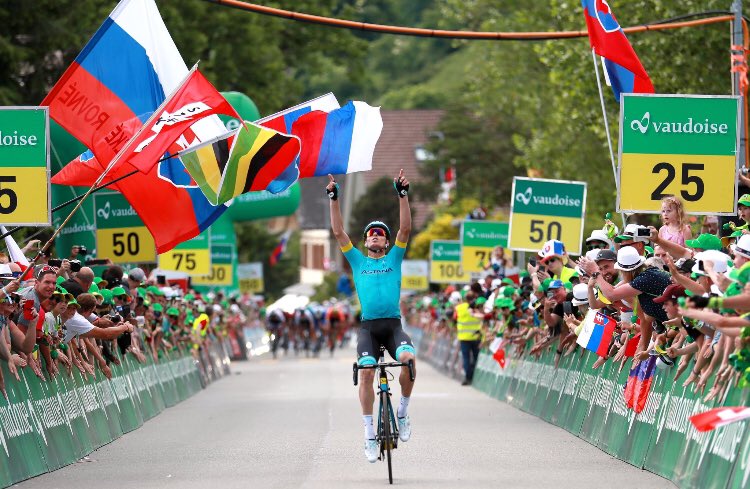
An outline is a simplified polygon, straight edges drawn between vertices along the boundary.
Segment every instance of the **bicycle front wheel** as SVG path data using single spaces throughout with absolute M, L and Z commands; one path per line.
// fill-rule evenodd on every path
M 380 404 L 381 410 L 381 414 L 383 433 L 383 440 L 387 462 L 389 483 L 393 485 L 392 464 L 391 451 L 393 443 L 392 436 L 391 423 L 388 392 L 380 392 L 381 400 Z

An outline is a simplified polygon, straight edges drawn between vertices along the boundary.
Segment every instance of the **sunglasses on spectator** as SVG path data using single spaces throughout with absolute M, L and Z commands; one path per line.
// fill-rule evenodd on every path
M 601 249 L 607 248 L 607 245 L 604 243 L 597 243 L 591 242 L 593 243 L 587 243 L 586 246 L 588 250 Z
M 14 294 L 11 294 L 3 298 L 3 302 L 11 304 L 16 305 L 20 302 L 20 297 Z
M 559 260 L 559 258 L 557 257 L 552 257 L 548 259 L 547 258 L 546 263 L 553 263 Z
M 381 228 L 374 227 L 370 229 L 369 229 L 367 233 L 367 237 L 375 236 L 379 236 L 384 237 L 386 236 L 385 230 Z

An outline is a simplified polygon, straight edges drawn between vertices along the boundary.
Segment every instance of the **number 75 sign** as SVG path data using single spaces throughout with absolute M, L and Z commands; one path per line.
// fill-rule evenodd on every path
M 735 213 L 737 197 L 736 174 L 739 159 L 739 98 L 727 96 L 627 94 L 622 97 L 620 120 L 619 172 L 620 190 L 617 201 L 618 211 L 658 213 L 661 209 L 661 198 L 670 195 L 678 196 L 685 204 L 686 210 L 693 214 L 731 215 Z
M 580 254 L 585 215 L 586 183 L 584 182 L 514 177 L 512 193 L 509 241 L 509 248 L 516 250 L 538 252 L 545 242 L 552 239 L 562 241 L 569 253 Z

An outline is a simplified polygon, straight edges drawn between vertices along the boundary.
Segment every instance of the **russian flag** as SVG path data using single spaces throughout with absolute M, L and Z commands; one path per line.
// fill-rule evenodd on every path
M 647 73 L 612 12 L 606 0 L 582 0 L 582 4 L 591 46 L 596 54 L 604 58 L 605 73 L 613 90 L 616 100 L 620 101 L 620 93 L 655 93 L 654 87 Z
M 167 29 L 153 0 L 124 0 L 119 3 L 41 104 L 49 106 L 50 116 L 91 150 L 69 164 L 51 180 L 54 184 L 90 186 L 148 117 L 187 75 L 188 70 Z M 226 210 L 226 206 L 213 206 L 190 178 L 179 159 L 174 158 L 161 163 L 147 174 L 135 174 L 110 187 L 121 192 L 135 209 L 153 236 L 159 252 L 163 253 L 181 242 L 199 234 Z M 227 131 L 217 116 L 210 116 L 191 126 L 191 138 L 206 141 Z M 132 167 L 124 162 L 112 169 L 106 180 L 113 180 L 131 171 Z
M 650 356 L 647 360 L 641 361 L 635 368 L 631 369 L 629 375 L 624 394 L 624 398 L 626 402 L 626 406 L 638 413 L 642 412 L 646 405 L 652 382 L 656 363 L 657 356 Z
M 371 107 L 366 102 L 350 101 L 344 107 L 327 113 L 318 111 L 314 111 L 299 118 L 292 126 L 292 134 L 297 135 L 303 143 L 300 158 L 300 178 L 319 176 L 344 174 L 370 170 L 375 147 L 382 131 L 383 124 L 379 107 Z
M 263 118 L 254 123 L 272 129 L 281 133 L 288 134 L 292 134 L 292 129 L 293 125 L 300 117 L 313 111 L 318 111 L 327 113 L 340 108 L 340 104 L 333 93 L 328 93 L 313 99 L 302 103 L 290 108 Z M 278 193 L 284 191 L 296 181 L 299 177 L 299 158 L 292 164 L 266 188 L 270 193 Z
M 602 357 L 606 357 L 608 352 L 610 343 L 615 329 L 616 324 L 615 320 L 596 310 L 590 310 L 585 317 L 583 326 L 576 343 Z
M 289 237 L 290 237 L 291 233 L 290 231 L 286 231 L 286 232 L 282 234 L 280 241 L 274 249 L 271 254 L 269 260 L 270 265 L 273 266 L 278 263 L 286 250 Z

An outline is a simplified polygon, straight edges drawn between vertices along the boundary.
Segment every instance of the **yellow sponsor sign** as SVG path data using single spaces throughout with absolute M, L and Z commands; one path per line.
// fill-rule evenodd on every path
M 50 200 L 48 189 L 48 174 L 46 167 L 3 167 L 0 177 L 0 222 L 23 224 L 48 223 L 50 212 L 49 204 Z
M 428 262 L 425 260 L 403 260 L 401 268 L 401 288 L 408 290 L 427 290 L 429 287 L 428 272 Z
M 678 196 L 683 202 L 688 213 L 719 213 L 730 214 L 734 212 L 735 197 L 734 190 L 736 157 L 728 155 L 719 156 L 711 155 L 651 154 L 625 153 L 621 156 L 619 209 L 635 210 L 646 212 L 661 212 L 661 198 L 668 195 Z
M 461 261 L 463 273 L 469 274 L 473 272 L 480 272 L 484 270 L 484 265 L 488 264 L 494 247 L 462 246 L 461 257 Z
M 182 272 L 195 276 L 202 276 L 209 275 L 211 271 L 210 249 L 174 249 L 159 255 L 159 269 Z
M 516 250 L 539 251 L 547 240 L 558 240 L 564 243 L 568 252 L 575 254 L 580 253 L 579 249 L 583 222 L 581 218 L 514 213 L 511 221 L 510 248 Z
M 434 283 L 468 283 L 470 280 L 470 276 L 464 272 L 461 262 L 457 261 L 431 261 L 430 277 L 430 281 Z
M 262 292 L 264 288 L 262 278 L 244 278 L 239 280 L 239 289 L 241 293 L 253 294 Z
M 96 233 L 97 243 L 97 252 L 98 256 L 109 258 L 115 263 L 152 262 L 156 260 L 155 244 L 152 236 L 146 227 L 125 227 L 123 228 L 97 229 Z
M 233 271 L 232 264 L 212 264 L 210 274 L 205 276 L 194 276 L 191 281 L 193 285 L 217 286 L 232 285 L 233 281 Z

